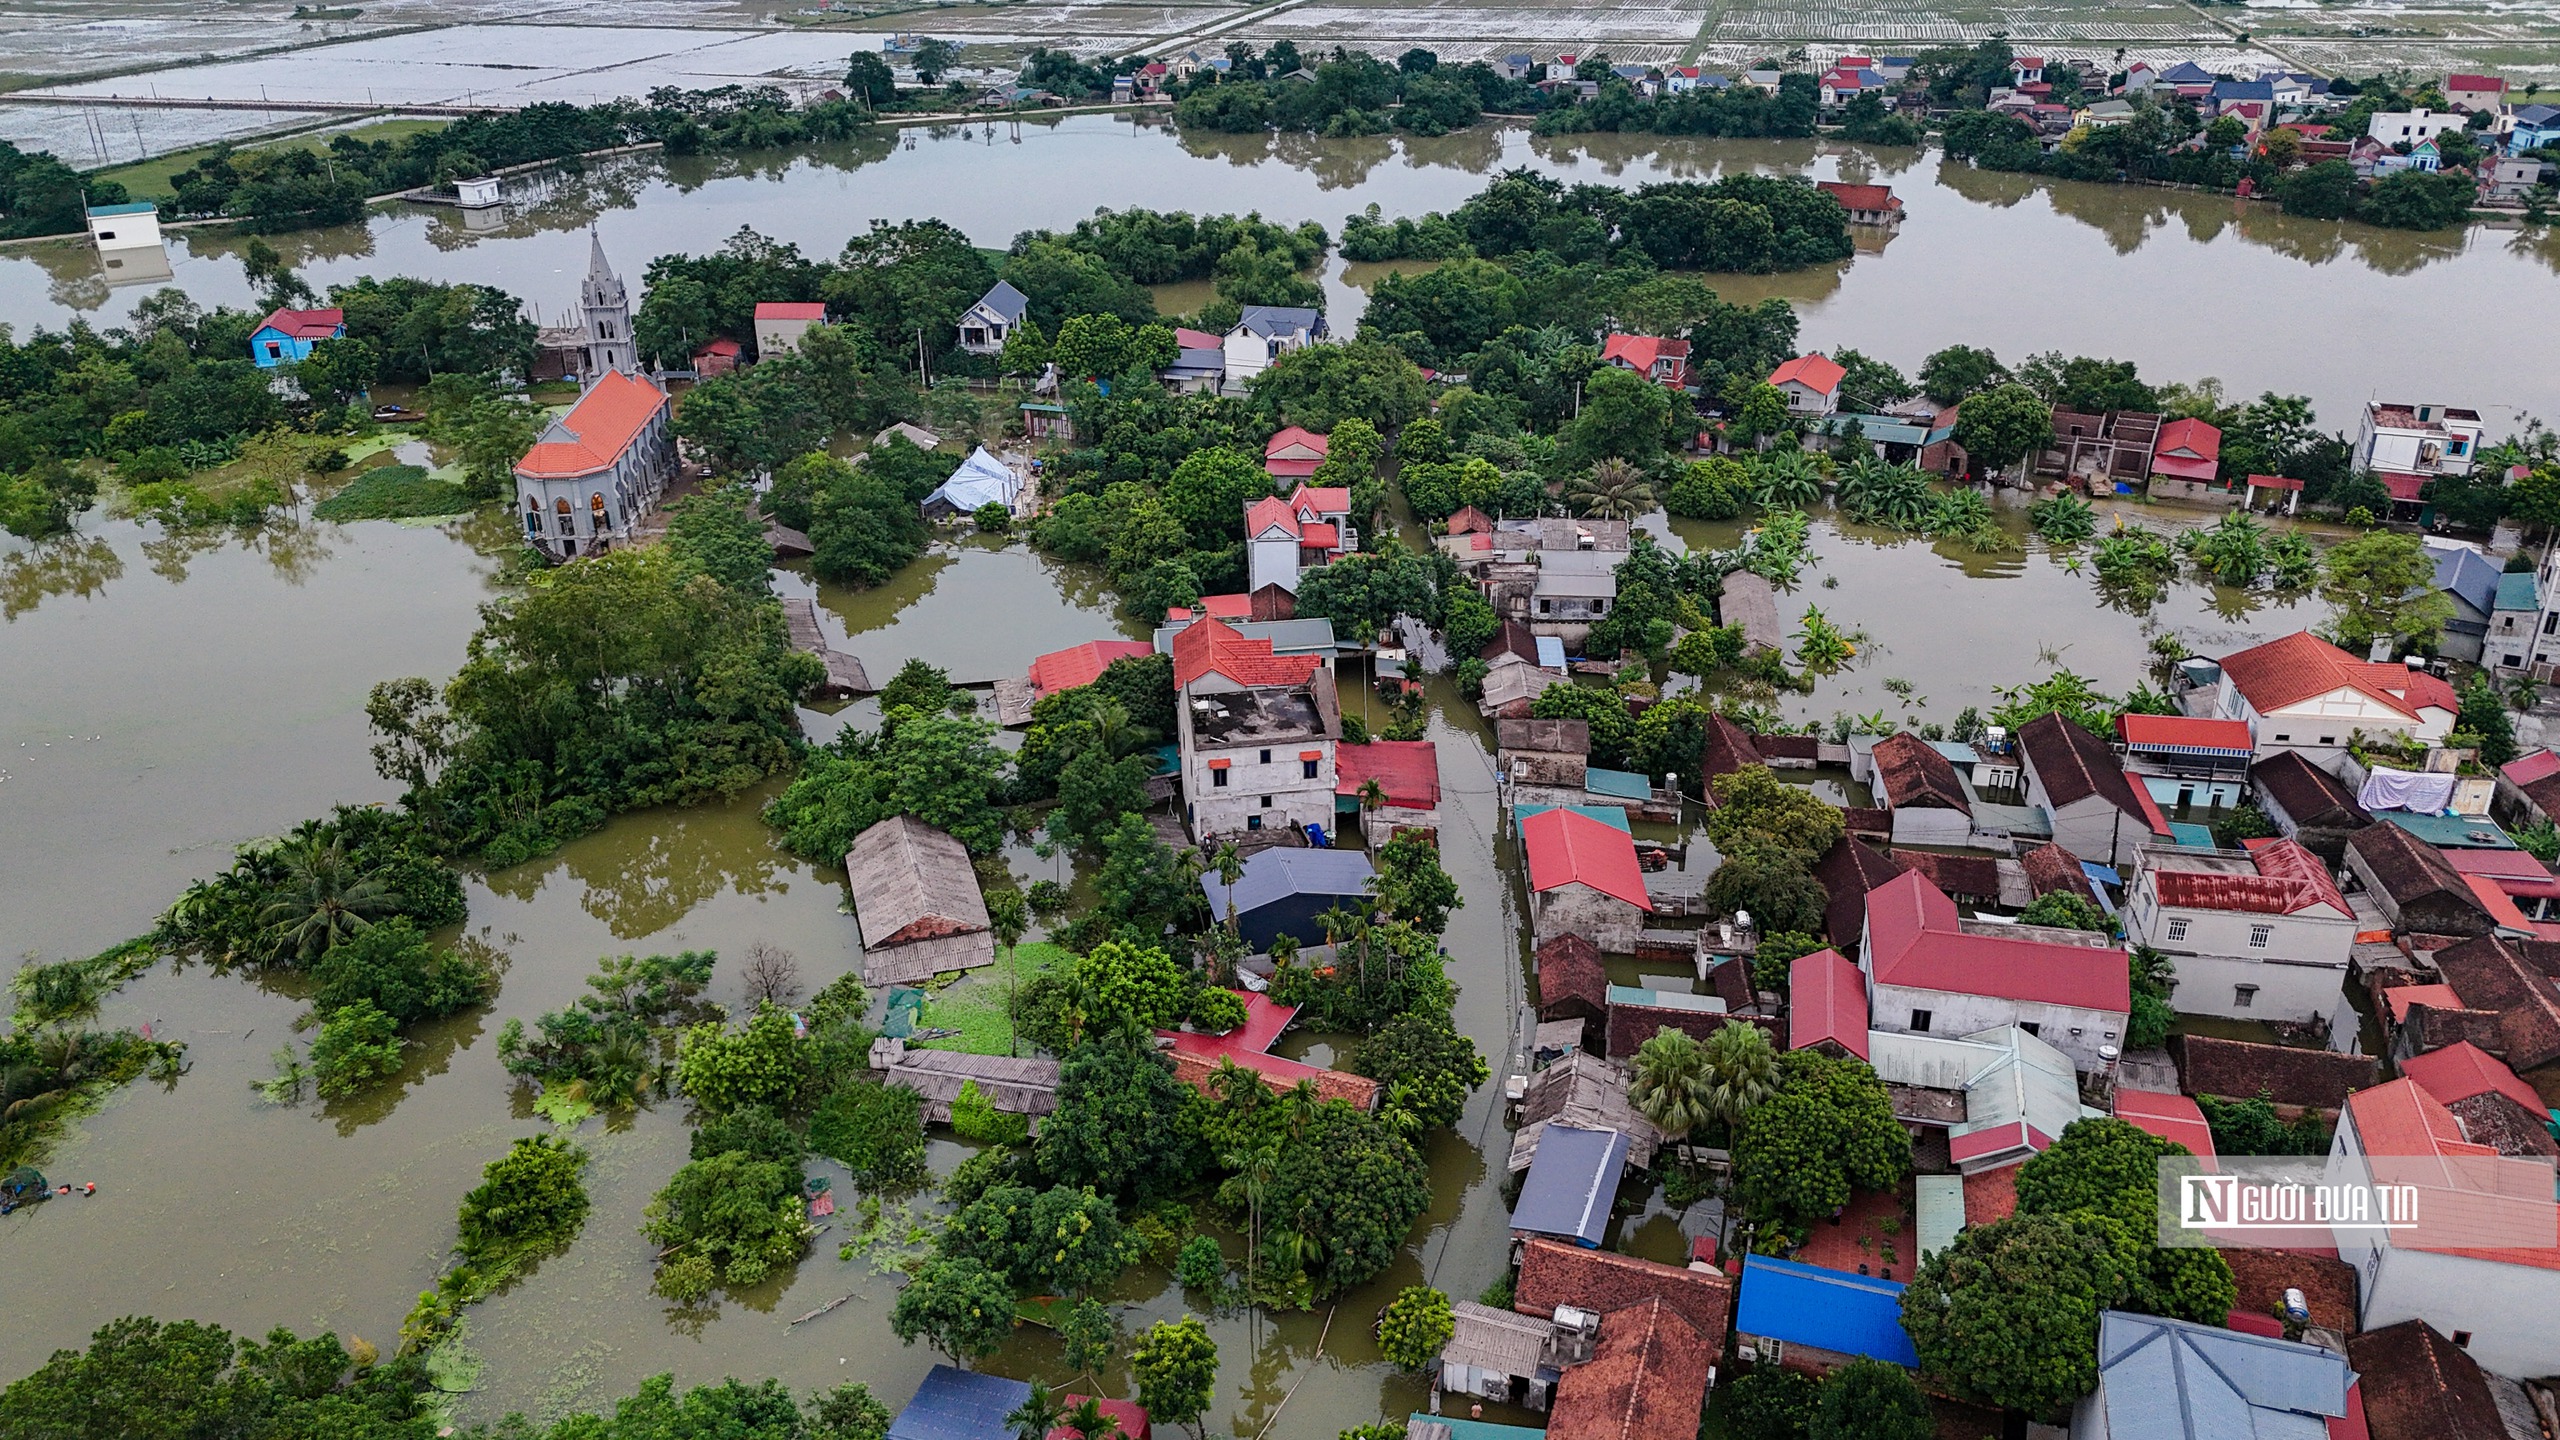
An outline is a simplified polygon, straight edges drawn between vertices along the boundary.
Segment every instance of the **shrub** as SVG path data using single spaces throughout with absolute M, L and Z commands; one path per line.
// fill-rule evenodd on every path
M 966 1081 L 951 1107 L 951 1128 L 961 1138 L 990 1145 L 1009 1146 L 1023 1143 L 1028 1137 L 1028 1117 L 1000 1112 L 973 1079 Z
M 1389 1361 L 1409 1370 L 1419 1370 L 1439 1354 L 1454 1333 L 1451 1301 L 1444 1292 L 1425 1286 L 1410 1286 L 1403 1289 L 1380 1318 L 1379 1333 L 1381 1352 Z
M 1228 1263 L 1215 1237 L 1204 1235 L 1195 1235 L 1181 1246 L 1175 1265 L 1176 1276 L 1184 1287 L 1192 1289 L 1215 1289 L 1225 1281 Z
M 658 1289 L 681 1302 L 699 1298 L 715 1283 L 752 1286 L 798 1256 L 809 1233 L 798 1168 L 759 1160 L 741 1152 L 731 1152 L 682 1166 L 648 1206 L 643 1233 L 670 1254 L 658 1274 Z
M 732 1152 L 744 1153 L 756 1159 L 798 1167 L 806 1150 L 800 1137 L 777 1114 L 762 1106 L 748 1106 L 707 1120 L 692 1134 L 689 1158 L 697 1160 Z
M 511 1268 L 518 1258 L 563 1247 L 576 1238 L 589 1211 L 589 1199 L 579 1178 L 588 1158 L 586 1151 L 557 1137 L 542 1135 L 517 1139 L 507 1154 L 483 1168 L 484 1182 L 466 1195 L 460 1207 L 460 1251 L 474 1266 Z
M 911 1183 L 923 1177 L 925 1148 L 921 1096 L 906 1088 L 865 1081 L 842 1087 L 821 1104 L 808 1125 L 808 1148 L 847 1167 L 857 1183 L 871 1185 Z
M 972 522 L 979 531 L 992 534 L 1003 534 L 1010 531 L 1013 517 L 1009 508 L 999 501 L 989 501 L 972 511 Z
M 1245 1003 L 1230 991 L 1216 987 L 1204 987 L 1192 1004 L 1189 1018 L 1196 1029 L 1213 1034 L 1224 1034 L 1246 1023 L 1247 1014 Z
M 324 1099 L 342 1099 L 358 1095 L 399 1071 L 401 1046 L 396 1021 L 366 1001 L 355 1001 L 326 1018 L 312 1047 L 312 1060 L 319 1095 Z

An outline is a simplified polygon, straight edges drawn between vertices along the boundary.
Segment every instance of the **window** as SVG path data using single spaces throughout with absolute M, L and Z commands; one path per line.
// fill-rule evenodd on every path
M 2455 1330 L 2452 1336 L 2452 1341 L 2457 1347 L 2467 1349 L 2472 1339 L 2472 1332 L 2465 1330 Z
M 1210 772 L 1212 788 L 1226 788 L 1229 783 L 1230 771 L 1223 769 L 1214 769 Z
M 1931 1011 L 1924 1009 L 1916 1009 L 1911 1012 L 1910 1028 L 1913 1032 L 1925 1033 L 1930 1030 L 1933 1016 Z
M 2276 742 L 2281 743 L 2289 742 L 2290 738 L 2289 734 L 2285 733 L 2278 733 L 2273 737 Z
M 2260 987 L 2253 985 L 2236 985 L 2234 993 L 2234 1007 L 2241 1009 L 2252 1008 L 2255 996 Z
M 1256 831 L 1262 828 L 1262 817 L 1258 814 L 1249 814 L 1246 819 L 1246 829 Z
M 2186 918 L 2173 918 L 2168 923 L 2165 938 L 2171 942 L 2179 942 L 2186 939 L 2190 923 Z
M 1319 770 L 1319 761 L 1311 759 L 1302 761 L 1302 778 L 1313 779 L 1318 778 Z
M 2248 942 L 2250 949 L 2264 949 L 2268 947 L 2272 938 L 2273 928 L 2271 924 L 2261 923 L 2251 925 Z
M 1259 763 L 1268 764 L 1272 762 L 1272 751 L 1266 748 L 1259 751 Z
M 2020 1029 L 2031 1036 L 2040 1036 L 2040 1022 L 2022 1022 L 2018 1023 Z
M 2338 742 L 2334 735 L 2325 735 L 2321 737 L 2320 742 L 2323 745 L 2334 745 Z
M 1268 810 L 1273 807 L 1273 797 L 1268 795 L 1260 796 L 1260 808 Z

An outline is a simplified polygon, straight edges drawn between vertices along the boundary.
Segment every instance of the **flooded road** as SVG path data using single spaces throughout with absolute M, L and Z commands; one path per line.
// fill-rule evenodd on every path
M 1344 216 L 1376 202 L 1388 216 L 1452 208 L 1506 168 L 1622 185 L 1754 169 L 1892 184 L 1907 216 L 1892 236 L 1868 235 L 1852 262 L 1784 275 L 1709 277 L 1729 300 L 1782 296 L 1799 304 L 1807 346 L 1852 346 L 1907 369 L 1946 344 L 1985 345 L 2011 360 L 2048 349 L 2133 360 L 2156 382 L 2216 375 L 2238 396 L 2270 390 L 2311 396 L 2327 429 L 2351 428 L 2353 410 L 2374 395 L 2472 405 L 2501 433 L 2523 412 L 2559 414 L 2560 232 L 2489 229 L 2419 234 L 2283 216 L 2270 206 L 2198 193 L 2053 181 L 1947 165 L 1935 152 L 1866 149 L 1828 141 L 1749 141 L 1603 135 L 1535 139 L 1518 127 L 1484 127 L 1440 138 L 1177 134 L 1112 115 L 873 133 L 842 144 L 748 156 L 632 157 L 535 184 L 503 217 L 395 206 L 360 226 L 275 237 L 276 246 L 319 289 L 369 273 L 498 284 L 554 318 L 573 303 L 591 225 L 627 275 L 661 252 L 707 252 L 744 226 L 829 258 L 872 221 L 941 217 L 992 248 L 1033 227 L 1064 227 L 1102 207 L 1260 213 L 1275 222 L 1317 221 L 1338 233 Z M 0 250 L 0 320 L 18 326 L 117 322 L 151 286 L 107 287 L 92 250 L 69 242 Z M 171 242 L 175 281 L 202 303 L 253 304 L 238 256 L 246 238 L 194 230 Z M 1347 333 L 1363 301 L 1336 260 L 1326 276 L 1334 329 Z M 2515 349 L 2494 358 L 2456 317 L 2493 316 Z

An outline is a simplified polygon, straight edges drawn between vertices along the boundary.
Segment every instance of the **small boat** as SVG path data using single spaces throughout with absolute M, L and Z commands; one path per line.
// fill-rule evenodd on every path
M 423 421 L 426 417 L 424 412 L 410 409 L 396 404 L 377 405 L 370 416 L 376 423 L 410 423 Z

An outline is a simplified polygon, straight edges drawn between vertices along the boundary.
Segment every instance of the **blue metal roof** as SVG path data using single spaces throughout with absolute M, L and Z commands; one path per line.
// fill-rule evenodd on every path
M 887 1440 L 1012 1440 L 1013 1431 L 1004 1418 L 1029 1398 L 1030 1386 L 1025 1382 L 938 1364 L 927 1375 L 909 1404 L 892 1422 L 886 1433 Z
M 156 204 L 149 202 L 134 202 L 122 204 L 87 208 L 86 215 L 93 218 L 156 213 Z
M 1722 997 L 1691 992 L 1668 991 L 1612 984 L 1605 988 L 1605 1003 L 1611 1006 L 1636 1006 L 1685 1010 L 1709 1013 L 1723 1013 L 1729 1008 Z
M 2436 551 L 2434 585 L 2440 591 L 2452 594 L 2479 614 L 2485 616 L 2497 605 L 2503 574 L 2499 564 L 2477 551 L 2466 548 L 2452 548 Z
M 1629 1150 L 1628 1138 L 1616 1130 L 1592 1129 L 1552 1121 L 1541 1136 L 1512 1217 L 1511 1228 L 1569 1240 L 1595 1249 L 1602 1241 Z
M 1408 1431 L 1413 1422 L 1444 1426 L 1450 1430 L 1453 1440 L 1542 1440 L 1546 1432 L 1541 1429 L 1503 1424 L 1472 1419 L 1459 1414 L 1433 1415 L 1413 1411 L 1408 1418 Z
M 1354 896 L 1364 894 L 1374 869 L 1366 855 L 1356 850 L 1274 847 L 1247 856 L 1234 895 L 1234 906 L 1241 915 L 1295 895 Z M 1213 869 L 1202 874 L 1200 882 L 1213 914 L 1224 915 L 1228 901 L 1227 888 Z
M 1566 668 L 1566 653 L 1561 638 L 1553 636 L 1535 636 L 1534 641 L 1537 664 L 1540 668 L 1562 670 Z
M 1916 1369 L 1918 1355 L 1900 1322 L 1902 1283 L 1752 1254 L 1746 1257 L 1735 1321 L 1738 1332 L 1850 1355 L 1866 1356 Z
M 1585 789 L 1591 793 L 1614 796 L 1648 802 L 1652 796 L 1652 786 L 1648 776 L 1594 767 L 1586 769 Z
M 2328 1420 L 2346 1415 L 2351 1374 L 2344 1357 L 2316 1346 L 2164 1318 L 2110 1311 L 2103 1313 L 2098 1351 L 2106 1432 L 2115 1440 L 2220 1440 L 2224 1437 L 2326 1437 Z
M 1631 832 L 1631 826 L 1623 806 L 1579 805 L 1562 806 L 1522 804 L 1514 807 L 1513 816 L 1516 824 L 1551 809 L 1562 808 L 1609 825 L 1624 832 Z

